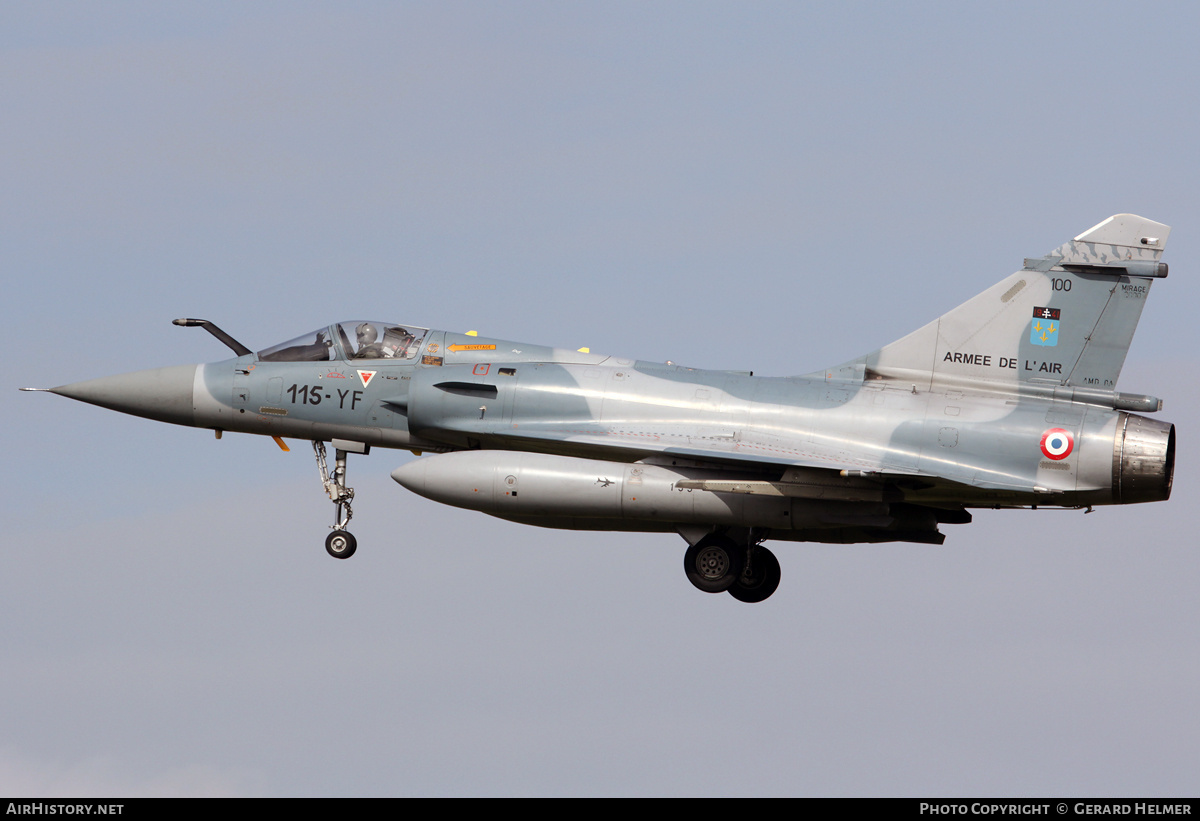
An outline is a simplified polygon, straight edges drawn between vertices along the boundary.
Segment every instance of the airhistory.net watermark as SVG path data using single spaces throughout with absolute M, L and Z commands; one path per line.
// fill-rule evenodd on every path
M 84 803 L 80 804 L 33 802 L 23 803 L 8 802 L 5 815 L 122 815 L 124 804 L 96 804 Z

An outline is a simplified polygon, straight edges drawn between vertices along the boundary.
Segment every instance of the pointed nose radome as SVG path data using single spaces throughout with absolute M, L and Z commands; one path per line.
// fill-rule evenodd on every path
M 195 420 L 193 400 L 194 383 L 199 365 L 182 365 L 134 372 L 64 385 L 50 389 L 52 393 L 113 410 L 156 420 L 183 425 L 193 425 Z

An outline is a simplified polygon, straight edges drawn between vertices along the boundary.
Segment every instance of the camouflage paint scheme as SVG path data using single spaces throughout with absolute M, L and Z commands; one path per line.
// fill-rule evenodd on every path
M 1134 413 L 1160 410 L 1159 399 L 1115 392 L 1116 383 L 1152 283 L 1167 274 L 1160 260 L 1170 228 L 1125 213 L 1109 218 L 900 341 L 826 371 L 784 378 L 682 367 L 387 323 L 343 322 L 257 354 L 224 337 L 242 356 L 217 363 L 146 371 L 55 388 L 59 394 L 153 419 L 206 428 L 335 443 L 343 470 L 345 452 L 366 452 L 370 446 L 408 449 L 427 455 L 392 472 L 396 482 L 430 499 L 525 523 L 558 528 L 678 532 L 690 544 L 684 567 L 695 585 L 712 593 L 728 589 L 742 601 L 761 601 L 778 585 L 778 562 L 760 543 L 766 539 L 827 542 L 944 541 L 938 525 L 970 522 L 969 507 L 1073 507 L 1164 500 L 1170 495 L 1174 456 L 1174 427 Z M 391 348 L 363 344 L 381 333 Z

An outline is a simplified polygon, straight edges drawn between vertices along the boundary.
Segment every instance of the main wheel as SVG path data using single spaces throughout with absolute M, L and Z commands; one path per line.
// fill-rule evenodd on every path
M 328 553 L 335 558 L 342 559 L 348 559 L 355 553 L 357 544 L 354 536 L 347 531 L 335 530 L 330 532 L 325 541 L 325 546 Z
M 760 602 L 771 596 L 778 586 L 781 578 L 781 568 L 775 555 L 766 548 L 758 546 L 753 549 L 749 567 L 745 568 L 732 586 L 728 590 L 731 596 L 740 601 L 750 603 Z
M 744 549 L 740 548 L 731 540 L 724 536 L 710 533 L 688 549 L 685 554 L 685 571 L 690 582 L 703 592 L 718 593 L 727 591 L 739 578 L 744 560 Z

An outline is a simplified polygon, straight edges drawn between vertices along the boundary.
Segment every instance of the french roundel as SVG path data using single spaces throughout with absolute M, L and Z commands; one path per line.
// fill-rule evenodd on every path
M 1073 450 L 1073 438 L 1069 432 L 1060 428 L 1054 428 L 1046 431 L 1042 436 L 1040 444 L 1041 450 L 1046 457 L 1052 460 L 1061 460 L 1067 458 Z

